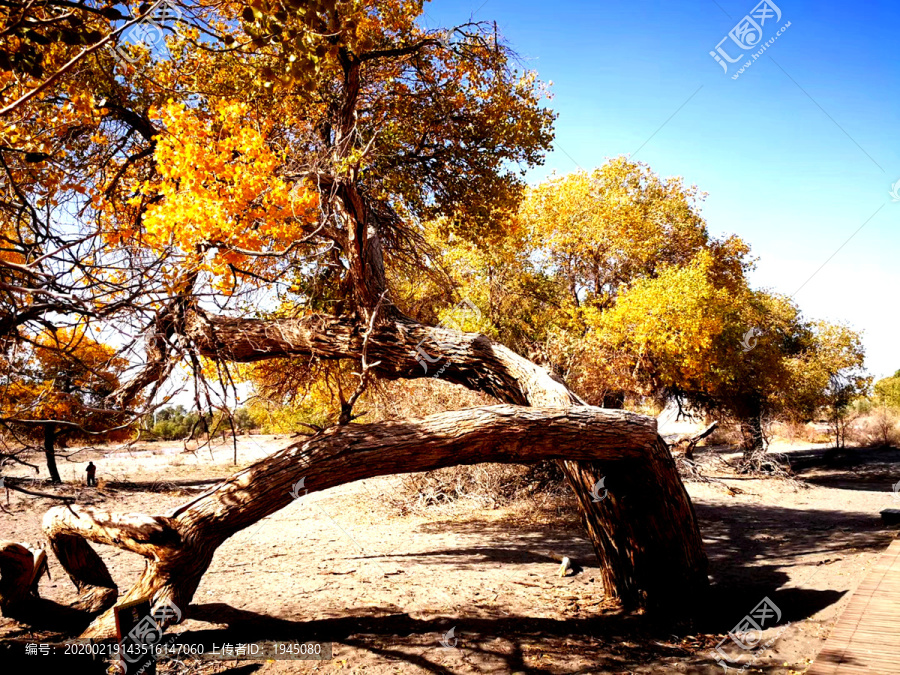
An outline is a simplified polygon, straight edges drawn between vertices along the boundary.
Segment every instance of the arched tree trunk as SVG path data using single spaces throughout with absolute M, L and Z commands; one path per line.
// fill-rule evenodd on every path
M 123 548 L 147 557 L 147 567 L 137 584 L 120 600 L 120 604 L 144 598 L 173 603 L 184 612 L 217 548 L 230 536 L 307 494 L 372 476 L 429 470 L 454 465 L 487 462 L 528 462 L 554 458 L 589 462 L 598 461 L 616 477 L 666 461 L 665 446 L 659 443 L 654 419 L 622 411 L 611 411 L 587 406 L 546 408 L 500 405 L 438 414 L 422 419 L 336 427 L 282 450 L 236 474 L 204 494 L 164 515 L 111 515 L 84 508 L 55 507 L 46 514 L 43 528 L 60 560 L 82 594 L 82 605 L 107 610 L 115 598 L 105 565 L 90 550 L 87 540 Z M 658 528 L 668 533 L 682 528 L 682 519 L 691 515 L 678 509 L 680 483 L 670 485 L 659 501 L 670 500 L 667 507 L 646 522 L 630 524 L 627 533 L 593 533 L 611 546 L 627 546 L 626 536 L 659 537 Z M 653 596 L 674 580 L 664 558 L 653 562 L 641 558 L 636 573 L 639 580 L 652 573 L 661 579 L 641 589 Z M 634 493 L 617 494 L 617 490 L 630 488 L 631 484 L 616 479 L 602 502 L 614 503 L 613 513 L 622 513 L 637 500 Z M 90 627 L 83 637 L 108 637 L 114 629 L 113 613 L 109 609 Z M 617 582 L 627 583 L 628 578 L 614 577 Z
M 43 446 L 47 468 L 52 483 L 61 483 L 61 478 L 57 468 L 55 451 L 56 433 L 56 425 L 51 423 L 43 424 Z
M 172 312 L 164 315 L 147 341 L 147 369 L 114 397 L 123 405 L 150 383 L 161 379 L 172 368 L 171 354 L 185 348 L 210 358 L 244 363 L 289 356 L 328 359 L 361 359 L 365 341 L 368 363 L 378 363 L 374 374 L 389 379 L 435 377 L 492 395 L 503 403 L 566 409 L 584 405 L 580 399 L 544 369 L 484 336 L 425 326 L 402 315 L 388 298 L 378 220 L 358 191 L 352 173 L 319 189 L 328 212 L 341 225 L 340 244 L 350 263 L 348 275 L 353 303 L 361 316 L 378 319 L 368 333 L 360 317 L 305 316 L 294 319 L 251 319 L 212 317 L 186 300 L 178 302 Z M 628 607 L 683 611 L 693 606 L 708 585 L 707 562 L 693 509 L 666 445 L 654 434 L 638 457 L 618 457 L 614 463 L 575 457 L 566 446 L 557 448 L 560 465 L 578 500 L 584 523 L 599 559 L 606 593 L 621 600 Z M 340 133 L 349 133 L 354 123 L 353 102 L 358 83 L 359 63 L 346 62 L 345 69 L 348 105 Z M 598 500 L 598 487 L 604 482 L 613 488 Z M 251 512 L 256 508 L 245 503 L 241 506 Z
M 693 508 L 665 443 L 660 439 L 649 447 L 646 455 L 620 471 L 601 463 L 560 461 L 560 466 L 578 499 L 582 516 L 600 562 L 604 584 L 610 596 L 617 597 L 627 606 L 664 610 L 698 596 L 708 585 L 707 563 Z M 489 394 L 502 401 L 520 405 L 547 406 L 578 406 L 584 403 L 560 381 L 532 362 L 484 336 L 425 326 L 397 316 L 376 327 L 367 339 L 368 361 L 381 361 L 376 372 L 389 380 L 435 377 Z M 204 355 L 247 363 L 287 355 L 306 355 L 324 359 L 361 358 L 364 335 L 352 320 L 318 316 L 273 321 L 211 317 L 194 310 L 188 315 L 186 332 L 194 346 Z M 602 479 L 617 487 L 607 500 L 595 501 L 591 489 Z
M 626 606 L 659 609 L 676 608 L 680 616 L 695 606 L 708 585 L 707 562 L 693 509 L 665 443 L 654 434 L 635 456 L 589 460 L 576 456 L 573 449 L 562 445 L 555 449 L 565 475 L 578 498 L 583 520 L 599 558 L 606 594 L 620 598 Z M 367 361 L 378 362 L 376 374 L 387 379 L 408 379 L 433 376 L 489 394 L 506 403 L 578 410 L 583 404 L 564 384 L 533 363 L 481 335 L 424 326 L 394 314 L 376 326 L 367 337 Z M 184 317 L 183 337 L 201 355 L 237 362 L 252 362 L 279 357 L 298 356 L 325 359 L 361 359 L 365 334 L 354 319 L 319 315 L 277 320 L 239 319 L 209 316 L 193 308 Z M 117 394 L 122 401 L 134 394 L 131 384 Z M 251 514 L 257 508 L 244 500 L 240 505 Z M 596 487 L 603 480 L 608 493 Z M 151 360 L 148 369 L 161 370 Z M 489 453 L 479 461 L 494 461 Z

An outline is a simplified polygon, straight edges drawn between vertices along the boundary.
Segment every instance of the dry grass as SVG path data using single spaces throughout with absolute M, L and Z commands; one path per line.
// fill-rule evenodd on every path
M 773 422 L 768 431 L 772 439 L 781 439 L 792 444 L 805 443 L 814 444 L 827 443 L 831 441 L 831 437 L 826 430 L 814 424 L 791 421 Z
M 553 495 L 566 493 L 562 472 L 551 462 L 543 462 L 533 465 L 484 464 L 450 467 L 429 472 L 410 474 L 403 477 L 399 489 L 390 499 L 391 504 L 403 514 L 419 512 L 434 506 L 465 503 L 482 508 L 495 509 L 537 494 Z M 445 411 L 496 404 L 496 400 L 484 394 L 434 379 L 380 383 L 365 407 L 369 414 L 367 420 L 399 419 L 424 416 Z
M 869 414 L 855 420 L 848 434 L 848 439 L 855 445 L 885 448 L 889 447 L 900 448 L 900 414 L 889 408 L 877 408 Z
M 735 423 L 723 423 L 718 426 L 704 441 L 703 445 L 708 446 L 735 446 L 740 445 L 742 440 L 738 425 Z
M 553 462 L 541 462 L 533 465 L 482 464 L 450 467 L 429 472 L 410 474 L 403 477 L 398 490 L 388 500 L 401 514 L 418 513 L 435 506 L 466 502 L 477 507 L 495 509 L 538 495 L 561 495 L 567 492 L 562 474 Z
M 418 380 L 378 381 L 365 402 L 357 406 L 368 413 L 363 421 L 370 422 L 397 419 L 419 418 L 442 412 L 498 404 L 497 400 L 485 394 L 471 391 L 461 386 L 429 378 Z

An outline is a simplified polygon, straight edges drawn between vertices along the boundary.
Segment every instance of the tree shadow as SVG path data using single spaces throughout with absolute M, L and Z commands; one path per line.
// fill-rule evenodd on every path
M 879 552 L 889 545 L 895 533 L 884 527 L 878 518 L 868 513 L 837 511 L 813 511 L 772 506 L 742 505 L 722 505 L 694 503 L 710 564 L 711 585 L 708 604 L 710 617 L 717 616 L 708 625 L 710 630 L 723 630 L 723 626 L 735 623 L 767 595 L 783 612 L 782 622 L 803 620 L 838 601 L 846 591 L 814 591 L 793 586 L 807 584 L 815 575 L 820 566 L 833 563 L 862 551 Z M 798 579 L 791 580 L 786 570 L 806 564 L 812 568 Z
M 344 611 L 340 617 L 299 620 L 279 618 L 222 604 L 204 604 L 190 607 L 190 619 L 228 625 L 225 629 L 191 630 L 185 640 L 205 642 L 305 639 L 349 646 L 381 658 L 436 673 L 498 669 L 505 672 L 626 672 L 653 666 L 660 672 L 674 671 L 677 664 L 695 673 L 722 672 L 712 657 L 712 647 L 766 597 L 777 606 L 780 617 L 766 629 L 808 619 L 840 600 L 847 591 L 804 588 L 812 575 L 791 579 L 788 572 L 793 566 L 808 565 L 815 575 L 815 561 L 828 564 L 854 552 L 882 550 L 893 537 L 870 514 L 839 511 L 812 511 L 760 505 L 724 505 L 696 503 L 696 508 L 709 558 L 712 583 L 707 597 L 697 599 L 694 615 L 685 607 L 685 615 L 660 618 L 624 612 L 608 606 L 591 609 L 588 616 L 571 619 L 520 614 L 502 617 L 465 614 L 420 619 L 384 606 Z M 467 522 L 444 522 L 441 530 L 476 531 L 494 544 L 439 548 L 413 553 L 395 553 L 385 557 L 415 557 L 419 564 L 437 565 L 526 564 L 556 562 L 543 551 L 556 550 L 584 561 L 586 575 L 596 568 L 590 543 L 577 532 L 562 530 L 555 524 L 535 525 L 510 533 L 508 522 L 470 518 Z M 456 628 L 459 652 L 443 648 L 438 640 L 449 628 Z M 589 660 L 592 666 L 584 671 L 559 667 L 570 655 Z M 759 672 L 782 672 L 780 666 L 759 661 L 753 667 Z M 686 648 L 681 639 L 691 636 L 705 637 Z M 535 645 L 539 649 L 546 666 L 535 666 Z M 464 654 L 465 668 L 447 654 Z
M 185 642 L 205 645 L 273 640 L 300 640 L 332 643 L 339 658 L 342 646 L 351 647 L 391 661 L 399 668 L 404 663 L 430 673 L 485 672 L 536 673 L 627 672 L 653 665 L 660 669 L 652 672 L 673 672 L 677 664 L 691 664 L 691 670 L 682 672 L 713 673 L 720 669 L 711 656 L 712 648 L 698 651 L 681 643 L 671 632 L 671 627 L 638 615 L 616 612 L 580 619 L 560 619 L 516 615 L 500 618 L 462 616 L 421 619 L 405 614 L 391 614 L 381 607 L 349 611 L 346 616 L 308 621 L 296 621 L 240 609 L 219 602 L 190 607 L 190 619 L 228 625 L 225 629 L 187 631 L 182 635 Z M 576 656 L 591 665 L 580 670 L 560 666 Z M 450 628 L 455 629 L 456 645 L 449 648 L 440 643 Z M 770 672 L 778 667 L 758 663 L 756 672 Z M 534 657 L 537 646 L 545 666 L 536 666 Z
M 463 612 L 455 616 L 414 617 L 387 607 L 342 610 L 340 616 L 299 620 L 280 618 L 219 603 L 191 605 L 187 614 L 191 620 L 222 624 L 227 628 L 187 629 L 180 635 L 185 642 L 207 645 L 265 640 L 317 640 L 350 647 L 380 659 L 436 673 L 500 670 L 504 672 L 624 672 L 656 667 L 655 672 L 674 672 L 676 664 L 684 672 L 707 673 L 722 672 L 711 656 L 712 647 L 766 596 L 780 609 L 779 626 L 807 619 L 837 602 L 847 591 L 805 588 L 817 568 L 861 551 L 876 552 L 886 547 L 894 536 L 870 513 L 831 510 L 827 511 L 752 504 L 708 503 L 694 502 L 710 564 L 711 589 L 682 615 L 659 618 L 623 612 L 607 604 L 592 606 L 578 618 L 555 618 L 520 612 L 510 616 L 486 616 Z M 590 575 L 598 569 L 591 545 L 578 528 L 574 516 L 559 517 L 560 503 L 539 503 L 528 517 L 448 519 L 420 526 L 423 533 L 477 534 L 486 544 L 438 547 L 413 553 L 399 552 L 370 558 L 415 558 L 416 564 L 455 566 L 556 564 L 555 553 L 572 557 L 584 566 L 583 575 Z M 37 629 L 75 635 L 80 628 L 37 622 Z M 440 636 L 455 626 L 459 643 L 456 649 L 441 647 Z M 18 654 L 31 669 L 36 663 L 24 655 L 24 638 L 11 636 Z M 589 661 L 591 668 L 580 671 L 560 666 L 576 657 Z M 228 673 L 252 673 L 256 666 L 238 663 Z M 762 672 L 782 672 L 780 668 L 759 661 L 753 668 Z M 807 565 L 812 573 L 791 579 L 790 569 Z M 535 660 L 536 650 L 547 658 Z
M 79 634 L 87 627 L 94 617 L 92 614 L 45 598 L 33 598 L 13 616 L 9 617 L 22 627 L 21 632 L 26 633 L 39 632 L 53 634 Z
M 885 447 L 852 447 L 839 449 L 835 448 L 805 450 L 790 454 L 792 468 L 799 478 L 806 483 L 839 489 L 892 492 L 893 485 L 900 481 L 900 449 Z

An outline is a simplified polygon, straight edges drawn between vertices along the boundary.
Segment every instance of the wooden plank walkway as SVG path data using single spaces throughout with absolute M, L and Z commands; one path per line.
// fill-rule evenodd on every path
M 806 675 L 848 675 L 860 673 L 894 675 L 900 673 L 900 539 L 895 539 L 881 555 L 853 594 L 847 607 L 839 618 L 820 653 Z

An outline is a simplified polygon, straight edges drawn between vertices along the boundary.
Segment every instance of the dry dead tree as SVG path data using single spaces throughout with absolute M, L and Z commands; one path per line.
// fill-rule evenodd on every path
M 668 441 L 670 449 L 674 452 L 681 452 L 686 460 L 693 461 L 693 452 L 699 442 L 713 433 L 718 427 L 718 421 L 714 421 L 699 433 L 690 433 L 678 435 Z

